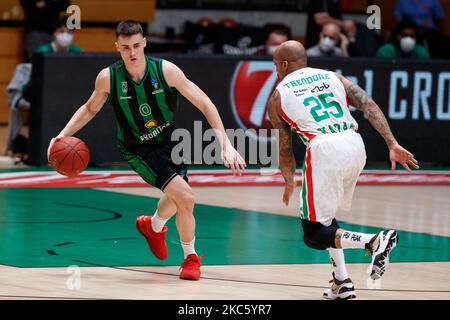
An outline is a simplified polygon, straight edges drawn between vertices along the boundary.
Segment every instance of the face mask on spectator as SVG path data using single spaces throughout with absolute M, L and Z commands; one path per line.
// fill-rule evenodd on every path
M 331 51 L 335 46 L 335 41 L 329 37 L 325 36 L 320 39 L 319 46 L 322 51 L 327 52 Z
M 410 53 L 414 48 L 416 44 L 416 40 L 413 38 L 408 36 L 406 37 L 401 38 L 400 42 L 400 46 L 403 51 L 407 53 Z
M 276 46 L 271 46 L 267 47 L 266 52 L 269 55 L 273 55 L 278 46 L 279 45 L 274 45 Z
M 56 43 L 62 47 L 66 48 L 67 47 L 72 43 L 73 38 L 73 34 L 72 34 L 68 32 L 64 32 L 57 34 L 55 38 Z

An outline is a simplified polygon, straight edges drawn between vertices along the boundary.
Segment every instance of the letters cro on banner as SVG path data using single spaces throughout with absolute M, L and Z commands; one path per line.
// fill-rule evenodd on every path
M 397 139 L 407 148 L 411 149 L 419 161 L 450 165 L 450 149 L 446 147 L 450 140 L 450 64 L 446 61 L 439 61 L 358 59 L 310 58 L 309 66 L 335 71 L 356 82 L 373 97 L 385 114 Z M 225 127 L 231 129 L 271 129 L 267 114 L 267 101 L 277 81 L 274 65 L 271 59 L 263 59 L 251 57 L 209 56 L 161 56 L 180 66 L 188 77 L 207 93 L 219 110 Z M 76 109 L 92 91 L 95 78 L 99 70 L 117 60 L 117 56 L 111 54 L 63 55 L 44 55 L 35 61 L 33 76 L 40 85 L 34 97 L 32 113 L 30 154 L 33 164 L 46 165 L 46 146 L 49 140 L 67 121 Z M 79 133 L 80 138 L 88 140 L 95 164 L 124 161 L 116 150 L 114 116 L 110 107 L 105 106 L 99 116 Z M 387 149 L 383 140 L 359 111 L 352 111 L 353 115 L 359 124 L 359 130 L 366 144 L 368 162 L 388 161 Z M 204 121 L 203 116 L 185 99 L 180 99 L 179 113 L 175 113 L 177 126 L 194 132 L 194 120 Z M 299 139 L 294 138 L 297 161 L 302 162 L 304 147 Z M 265 138 L 266 143 L 271 144 L 271 139 Z M 210 127 L 204 122 L 204 130 Z

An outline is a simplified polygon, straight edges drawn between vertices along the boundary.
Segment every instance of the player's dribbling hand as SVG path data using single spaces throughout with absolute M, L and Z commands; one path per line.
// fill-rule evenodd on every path
M 49 160 L 50 151 L 54 143 L 63 137 L 63 136 L 58 135 L 57 137 L 53 137 L 50 141 L 47 151 L 47 159 Z
M 285 183 L 285 187 L 283 197 L 283 203 L 287 206 L 288 206 L 290 199 L 294 191 L 295 187 L 295 182 L 293 181 L 286 181 Z
M 395 144 L 394 146 L 390 148 L 390 158 L 392 169 L 393 170 L 395 170 L 396 166 L 396 162 L 399 162 L 407 171 L 411 173 L 412 172 L 410 168 L 411 167 L 415 169 L 419 168 L 418 162 L 414 157 L 414 155 L 404 148 L 398 144 Z
M 244 159 L 241 156 L 233 147 L 229 146 L 224 150 L 222 152 L 222 160 L 224 164 L 227 168 L 231 168 L 233 175 L 242 175 L 242 172 L 245 171 L 246 164 Z

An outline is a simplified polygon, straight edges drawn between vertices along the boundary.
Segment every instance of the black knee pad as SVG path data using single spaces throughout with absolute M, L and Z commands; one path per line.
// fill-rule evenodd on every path
M 336 219 L 333 219 L 332 224 L 327 227 L 318 222 L 313 222 L 308 220 L 302 219 L 302 226 L 304 234 L 303 239 L 306 245 L 311 248 L 318 250 L 324 250 L 330 248 L 330 247 L 335 248 L 335 236 L 337 229 L 340 229 Z

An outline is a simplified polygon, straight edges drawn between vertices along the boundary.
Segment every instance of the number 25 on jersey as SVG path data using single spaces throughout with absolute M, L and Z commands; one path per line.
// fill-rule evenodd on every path
M 312 96 L 305 99 L 303 103 L 305 107 L 311 107 L 310 112 L 312 116 L 315 120 L 317 122 L 330 118 L 331 116 L 335 118 L 341 118 L 344 114 L 342 109 L 340 105 L 337 101 L 327 101 L 326 99 L 330 97 L 334 97 L 333 93 L 322 93 L 317 98 Z

